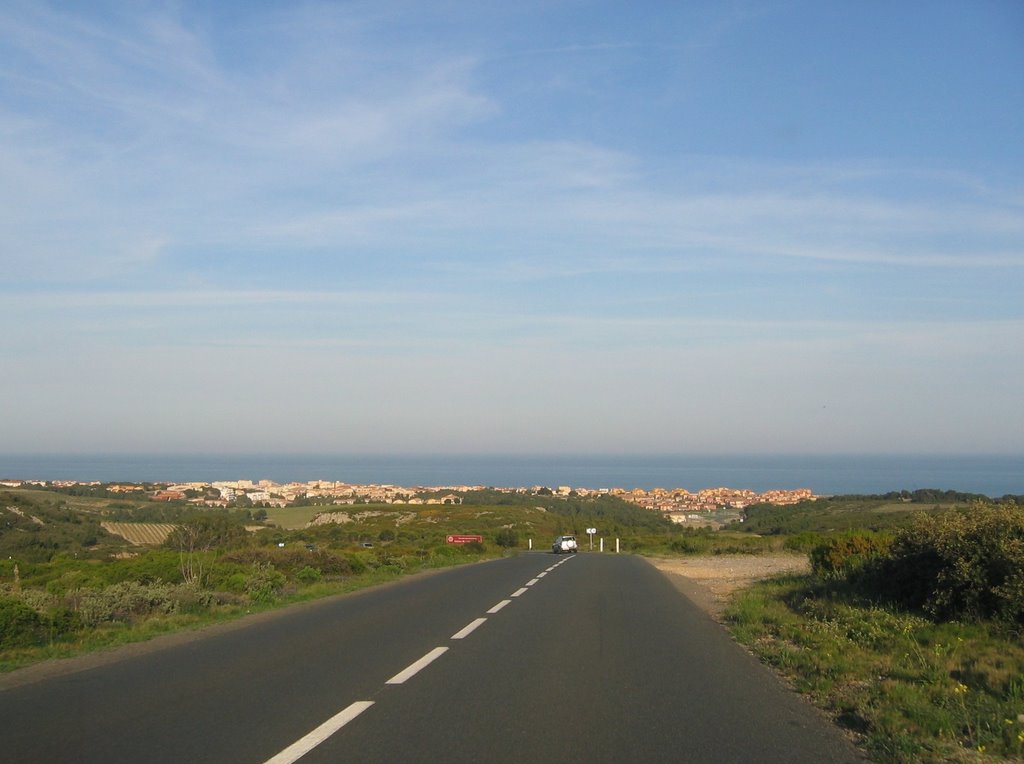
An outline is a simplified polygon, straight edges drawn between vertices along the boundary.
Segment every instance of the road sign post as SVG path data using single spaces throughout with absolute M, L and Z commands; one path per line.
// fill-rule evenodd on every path
M 593 538 L 597 531 L 596 528 L 586 528 L 586 532 L 590 538 L 589 545 L 590 551 L 593 551 Z

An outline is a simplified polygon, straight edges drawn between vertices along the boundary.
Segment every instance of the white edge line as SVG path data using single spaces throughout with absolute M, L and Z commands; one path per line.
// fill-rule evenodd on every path
M 451 640 L 462 639 L 468 636 L 481 625 L 486 622 L 486 618 L 481 617 L 474 620 L 458 632 L 450 637 Z
M 511 603 L 511 599 L 505 599 L 498 603 L 486 612 L 489 614 L 494 614 L 498 612 L 506 606 Z
M 303 756 L 328 738 L 371 706 L 375 705 L 373 701 L 357 701 L 326 721 L 315 729 L 265 762 L 265 764 L 290 764 Z
M 528 589 L 524 587 L 518 590 L 510 595 L 513 598 L 521 596 L 523 594 L 528 591 Z
M 414 663 L 407 667 L 387 681 L 386 684 L 402 684 L 439 657 L 449 649 L 448 647 L 436 647 Z

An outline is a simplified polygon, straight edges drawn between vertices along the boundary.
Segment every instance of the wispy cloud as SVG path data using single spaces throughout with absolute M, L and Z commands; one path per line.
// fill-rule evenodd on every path
M 425 50 L 390 60 L 360 37 L 366 26 L 328 9 L 294 17 L 270 14 L 236 33 L 255 42 L 284 44 L 276 54 L 283 65 L 268 72 L 228 62 L 208 29 L 166 9 L 126 17 L 114 26 L 27 4 L 0 16 L 0 28 L 32 65 L 7 72 L 6 81 L 25 106 L 0 115 L 6 148 L 0 150 L 0 164 L 13 182 L 0 191 L 0 201 L 12 223 L 0 237 L 0 256 L 9 272 L 31 280 L 108 278 L 171 264 L 176 254 L 224 244 L 295 254 L 308 247 L 346 252 L 358 247 L 407 252 L 448 272 L 487 269 L 522 280 L 619 269 L 643 273 L 684 270 L 686 258 L 760 257 L 923 267 L 999 267 L 1022 265 L 1023 219 L 1010 191 L 1004 198 L 900 200 L 872 191 L 906 175 L 901 168 L 851 166 L 801 167 L 700 159 L 695 167 L 659 167 L 652 160 L 581 141 L 488 141 L 462 134 L 465 128 L 497 116 L 500 105 L 474 81 L 475 59 L 460 52 Z M 304 53 L 300 32 L 329 28 L 335 44 Z M 748 182 L 755 176 L 774 187 L 751 193 Z M 567 45 L 591 50 L 628 43 Z
M 14 1 L 0 10 L 0 322 L 8 336 L 7 357 L 27 373 L 1 381 L 0 396 L 24 409 L 23 432 L 47 403 L 28 379 L 48 379 L 54 397 L 100 400 L 91 417 L 117 416 L 123 399 L 139 422 L 153 399 L 185 407 L 208 393 L 183 367 L 156 381 L 137 369 L 148 353 L 191 359 L 224 388 L 203 406 L 228 423 L 269 401 L 283 412 L 295 383 L 303 398 L 275 421 L 290 432 L 317 429 L 320 402 L 337 420 L 359 419 L 360 435 L 374 437 L 373 414 L 349 412 L 345 395 L 369 412 L 422 424 L 417 436 L 427 443 L 439 420 L 492 424 L 495 430 L 543 420 L 596 439 L 609 418 L 619 434 L 668 425 L 668 432 L 695 431 L 771 411 L 798 417 L 803 402 L 785 397 L 794 389 L 809 397 L 820 389 L 856 402 L 846 426 L 865 414 L 889 428 L 915 389 L 939 409 L 964 397 L 984 401 L 984 422 L 1017 402 L 1000 379 L 1019 377 L 1024 236 L 1024 192 L 1014 174 L 968 158 L 938 161 L 912 152 L 843 154 L 850 123 L 833 125 L 836 150 L 798 154 L 695 133 L 688 121 L 728 101 L 723 118 L 769 125 L 784 117 L 786 92 L 740 94 L 719 88 L 718 69 L 731 67 L 729 40 L 793 18 L 787 4 L 752 13 L 712 3 L 678 11 L 673 29 L 653 29 L 656 13 L 627 29 L 595 10 L 575 25 L 538 30 L 536 17 L 566 19 L 567 8 L 466 5 L 456 24 L 435 6 L 401 2 L 265 6 L 171 3 L 108 9 Z M 83 371 L 85 394 L 58 383 L 60 369 L 98 357 L 106 364 Z M 811 81 L 795 69 L 793 87 L 832 88 L 826 66 Z M 260 368 L 262 376 L 237 383 L 237 368 Z M 765 439 L 784 417 L 764 417 Z M 771 59 L 760 47 L 743 62 Z M 913 422 L 928 429 L 923 403 Z M 294 367 L 317 370 L 296 382 Z M 946 368 L 962 386 L 941 382 Z

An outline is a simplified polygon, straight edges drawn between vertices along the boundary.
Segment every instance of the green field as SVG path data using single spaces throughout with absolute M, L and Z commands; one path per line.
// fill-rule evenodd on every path
M 267 508 L 267 522 L 281 527 L 288 530 L 301 529 L 318 514 L 326 509 L 325 507 L 303 506 L 291 506 L 287 507 Z

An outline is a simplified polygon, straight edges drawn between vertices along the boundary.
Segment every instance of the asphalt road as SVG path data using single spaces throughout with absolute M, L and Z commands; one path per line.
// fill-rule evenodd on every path
M 457 569 L 319 603 L 181 644 L 160 648 L 95 667 L 24 683 L 0 681 L 0 760 L 11 762 L 243 762 L 247 764 L 339 762 L 842 762 L 861 760 L 841 734 L 727 637 L 726 633 L 641 558 L 592 554 L 563 557 L 534 553 Z

